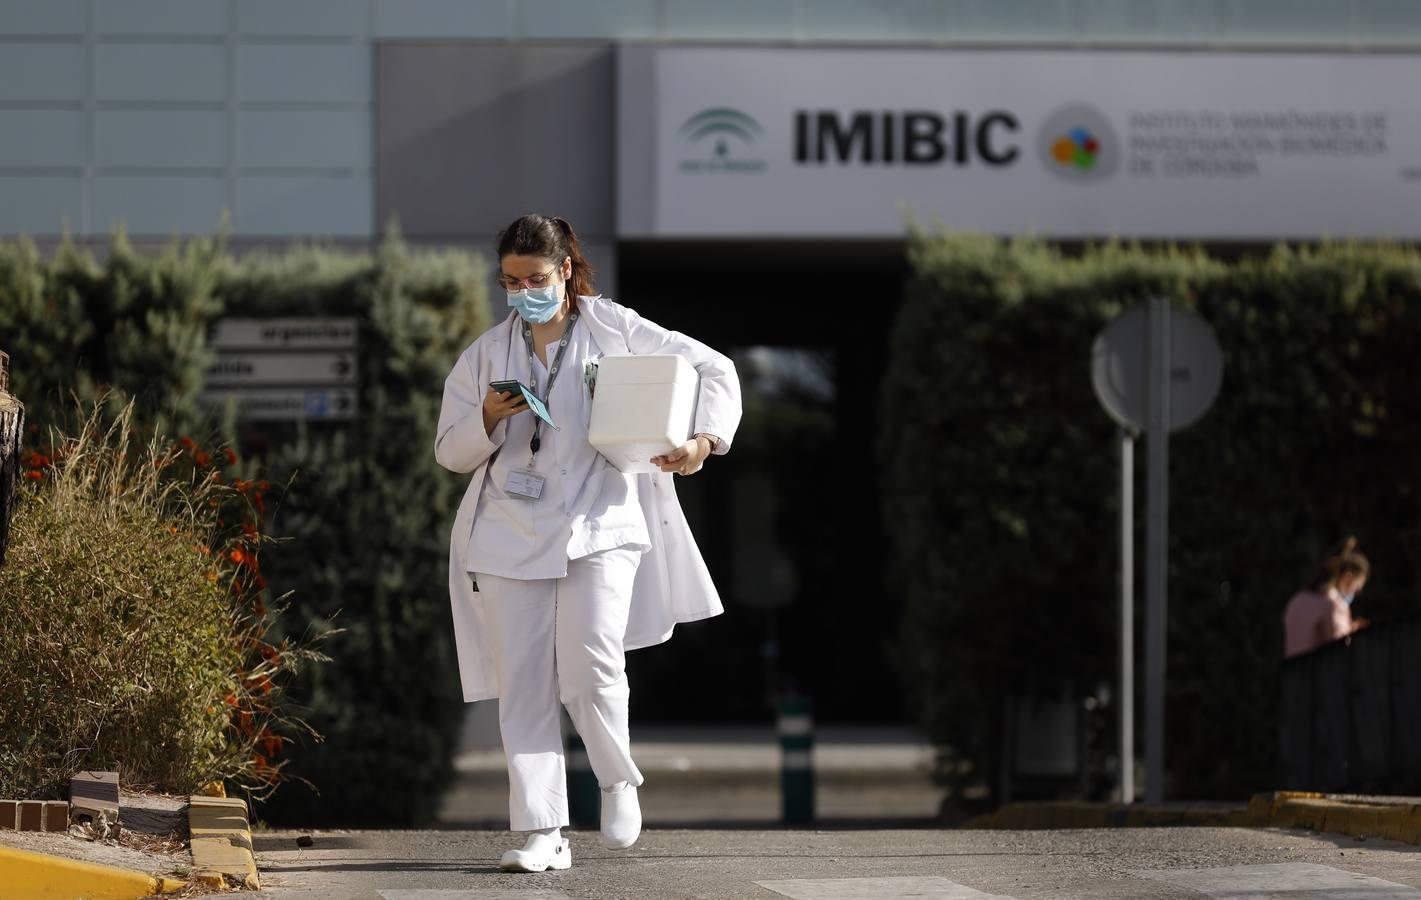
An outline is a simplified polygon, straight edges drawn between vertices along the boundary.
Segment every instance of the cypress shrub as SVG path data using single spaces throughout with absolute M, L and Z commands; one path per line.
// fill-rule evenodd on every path
M 1213 409 L 1197 424 L 1172 436 L 1167 702 L 1168 796 L 1180 799 L 1241 798 L 1274 784 L 1282 608 L 1331 546 L 1353 533 L 1374 562 L 1374 575 L 1355 610 L 1376 622 L 1405 609 L 1421 584 L 1421 508 L 1417 496 L 1421 419 L 1412 385 L 1421 383 L 1421 255 L 1408 248 L 1355 244 L 1277 249 L 1228 263 L 1193 247 L 1154 249 L 1115 242 L 1087 248 L 1074 258 L 1040 240 L 918 234 L 910 242 L 912 274 L 894 336 L 880 439 L 891 587 L 905 598 L 897 658 L 917 716 L 945 751 L 938 776 L 960 793 L 973 783 L 997 790 L 1003 762 L 1003 710 L 1008 697 L 1041 697 L 1072 684 L 1078 701 L 1117 681 L 1118 462 L 1115 427 L 1095 400 L 1088 373 L 1092 340 L 1114 316 L 1153 295 L 1197 312 L 1212 325 L 1225 353 L 1224 385 Z M 1098 722 L 1091 756 L 1096 793 L 1109 789 L 1104 756 L 1116 753 L 1112 703 Z M 1137 454 L 1137 621 L 1143 625 L 1144 458 Z M 1143 704 L 1143 643 L 1137 635 L 1137 701 Z

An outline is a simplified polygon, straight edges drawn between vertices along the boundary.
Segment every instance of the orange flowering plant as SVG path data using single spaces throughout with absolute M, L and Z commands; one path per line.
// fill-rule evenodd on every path
M 274 599 L 261 570 L 262 547 L 274 539 L 266 532 L 268 483 L 244 473 L 238 453 L 226 446 L 207 451 L 193 438 L 152 437 L 139 447 L 132 403 L 106 425 L 101 400 L 84 414 L 76 435 L 54 434 L 50 449 L 26 453 L 23 484 L 27 486 L 14 520 L 9 560 L 0 575 L 0 755 L 0 797 L 53 796 L 75 771 L 117 768 L 124 786 L 185 794 L 220 779 L 260 800 L 287 779 L 283 750 L 296 737 L 321 737 L 293 711 L 285 687 L 301 666 L 330 660 L 317 646 L 338 629 L 290 634 L 285 626 L 286 595 Z

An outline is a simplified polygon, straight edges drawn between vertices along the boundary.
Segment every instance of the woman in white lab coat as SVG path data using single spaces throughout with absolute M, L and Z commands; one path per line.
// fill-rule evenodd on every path
M 629 848 L 640 833 L 641 817 L 636 791 L 644 781 L 630 754 L 625 651 L 669 640 L 675 624 L 716 616 L 724 610 L 674 494 L 672 476 L 696 474 L 709 456 L 727 453 L 741 414 L 739 383 L 731 359 L 695 340 L 649 322 L 633 311 L 593 293 L 592 273 L 571 226 L 561 218 L 527 214 L 498 236 L 499 281 L 514 312 L 463 351 L 446 380 L 434 451 L 441 466 L 472 475 L 450 535 L 450 593 L 464 700 L 500 698 L 500 723 L 510 780 L 511 830 L 531 832 L 524 847 L 506 852 L 500 865 L 511 872 L 569 868 L 571 844 L 560 833 L 569 823 L 558 703 L 566 705 L 602 789 L 601 840 L 611 849 Z M 620 472 L 586 440 L 597 358 L 631 354 L 679 354 L 700 374 L 693 437 L 653 461 L 661 471 L 637 475 Z M 531 411 L 521 391 L 493 391 L 491 383 L 518 380 L 543 402 L 556 430 Z

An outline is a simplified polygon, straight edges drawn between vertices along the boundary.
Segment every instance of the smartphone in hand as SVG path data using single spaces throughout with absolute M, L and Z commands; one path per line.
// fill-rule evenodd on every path
M 490 381 L 490 389 L 496 393 L 512 392 L 516 395 L 525 392 L 524 386 L 517 380 Z

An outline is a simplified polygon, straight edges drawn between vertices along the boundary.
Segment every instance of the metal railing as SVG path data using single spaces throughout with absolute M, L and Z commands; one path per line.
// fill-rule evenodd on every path
M 1421 665 L 1421 613 L 1373 625 L 1351 636 L 1283 662 L 1280 673 L 1281 699 L 1279 738 L 1281 788 L 1317 791 L 1404 794 L 1421 792 Z

